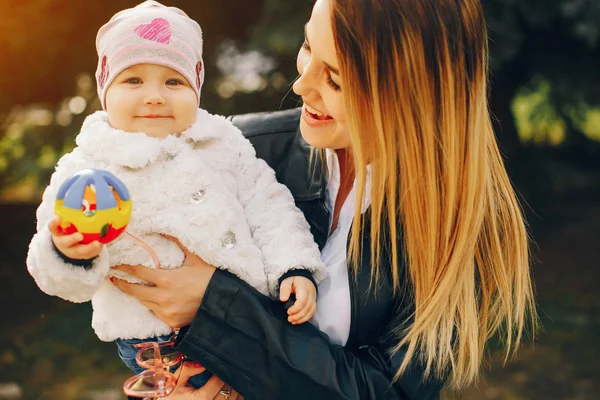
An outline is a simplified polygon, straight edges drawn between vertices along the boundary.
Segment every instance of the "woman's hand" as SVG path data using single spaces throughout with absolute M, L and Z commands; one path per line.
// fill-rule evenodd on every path
M 233 390 L 216 376 L 212 376 L 203 387 L 196 389 L 186 384 L 190 377 L 204 372 L 205 368 L 200 366 L 196 363 L 192 362 L 186 362 L 173 374 L 179 377 L 175 390 L 169 395 L 168 399 L 175 400 L 243 400 L 243 397 Z M 180 371 L 181 367 L 184 369 Z
M 208 264 L 198 256 L 192 253 L 175 238 L 167 237 L 177 243 L 184 253 L 185 257 L 182 267 L 171 270 L 159 270 L 141 266 L 121 265 L 113 267 L 114 268 L 141 279 L 150 283 L 150 285 L 136 284 L 114 278 L 110 280 L 122 291 L 138 299 L 147 307 L 161 320 L 173 328 L 178 329 L 191 323 L 200 305 L 206 289 L 215 270 L 213 266 Z

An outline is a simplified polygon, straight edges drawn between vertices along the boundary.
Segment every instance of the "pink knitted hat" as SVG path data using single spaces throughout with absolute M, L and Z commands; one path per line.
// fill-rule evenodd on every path
M 96 45 L 99 59 L 96 74 L 98 94 L 104 110 L 106 90 L 117 75 L 127 68 L 139 64 L 157 64 L 171 68 L 184 76 L 195 91 L 199 102 L 201 89 L 204 79 L 204 71 L 202 57 L 203 40 L 200 26 L 179 8 L 167 7 L 153 0 L 148 0 L 133 8 L 123 10 L 114 15 L 108 23 L 101 27 L 97 34 Z

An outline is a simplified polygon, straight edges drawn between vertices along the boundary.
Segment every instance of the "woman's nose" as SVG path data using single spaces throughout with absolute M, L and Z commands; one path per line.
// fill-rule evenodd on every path
M 313 93 L 317 91 L 314 71 L 312 71 L 310 63 L 310 56 L 307 54 L 303 54 L 301 51 L 297 59 L 297 68 L 299 76 L 293 84 L 293 90 L 295 94 L 302 97 L 306 97 Z
M 304 75 L 299 75 L 297 79 L 294 82 L 292 87 L 295 94 L 302 97 L 305 97 L 308 93 L 307 85 L 305 83 L 306 79 Z

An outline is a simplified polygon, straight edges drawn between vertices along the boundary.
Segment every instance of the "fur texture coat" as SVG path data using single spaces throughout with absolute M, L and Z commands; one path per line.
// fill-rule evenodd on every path
M 214 266 L 230 271 L 249 283 L 263 294 L 277 296 L 279 277 L 291 269 L 309 269 L 317 283 L 325 277 L 325 269 L 307 223 L 287 188 L 277 182 L 274 173 L 265 162 L 256 157 L 253 147 L 228 120 L 199 109 L 196 122 L 179 136 L 171 135 L 164 138 L 154 138 L 141 133 L 129 133 L 110 127 L 106 112 L 99 111 L 87 117 L 76 140 L 77 148 L 60 159 L 37 211 L 37 232 L 32 239 L 27 258 L 27 268 L 43 292 L 74 302 L 92 301 L 93 309 L 92 325 L 100 340 L 109 341 L 119 338 L 146 338 L 170 333 L 171 329 L 136 299 L 120 291 L 108 280 L 112 275 L 134 282 L 134 278 L 109 268 L 121 264 L 155 267 L 148 253 L 125 235 L 105 246 L 88 269 L 65 262 L 54 249 L 47 224 L 54 215 L 54 204 L 58 188 L 69 177 L 82 169 L 97 168 L 110 171 L 126 184 L 132 197 L 133 211 L 127 230 L 149 244 L 158 254 L 163 268 L 178 268 L 185 258 L 180 248 L 161 234 L 177 237 L 185 247 Z

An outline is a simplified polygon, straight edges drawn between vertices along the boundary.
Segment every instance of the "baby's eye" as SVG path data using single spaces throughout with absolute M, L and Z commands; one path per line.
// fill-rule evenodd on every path
M 167 86 L 168 85 L 182 85 L 185 83 L 179 79 L 170 79 L 166 81 Z
M 132 77 L 134 78 L 129 78 L 125 80 L 126 83 L 135 85 L 140 84 L 142 83 L 141 79 L 136 77 Z

